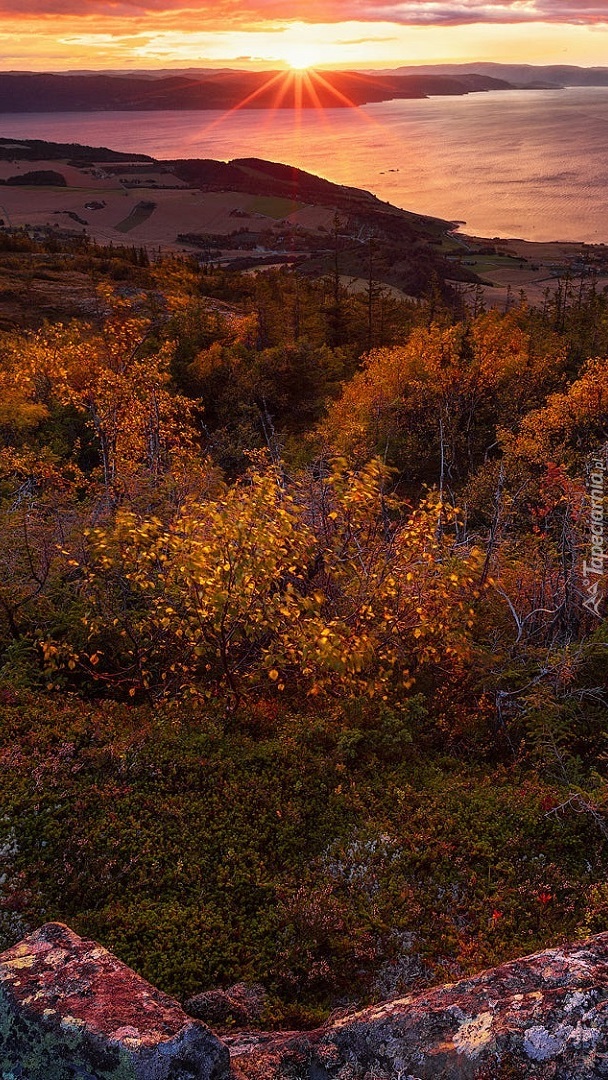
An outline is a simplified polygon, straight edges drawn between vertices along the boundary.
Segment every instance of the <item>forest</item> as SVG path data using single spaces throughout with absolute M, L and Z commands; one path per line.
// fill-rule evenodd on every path
M 608 296 L 592 283 L 563 281 L 535 308 L 523 296 L 506 311 L 485 310 L 481 289 L 464 298 L 439 285 L 419 301 L 401 300 L 379 284 L 350 293 L 338 272 L 315 278 L 284 268 L 250 275 L 130 249 L 14 237 L 0 252 L 2 267 L 34 277 L 71 268 L 88 281 L 95 300 L 76 312 L 25 310 L 0 332 L 0 946 L 6 947 L 43 922 L 56 918 L 103 943 L 152 982 L 179 998 L 240 980 L 264 984 L 268 1024 L 313 1025 L 336 1007 L 385 998 L 606 927 L 608 851 L 605 481 L 608 459 Z

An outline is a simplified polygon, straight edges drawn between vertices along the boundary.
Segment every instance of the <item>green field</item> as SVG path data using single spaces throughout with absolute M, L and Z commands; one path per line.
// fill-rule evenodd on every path
M 139 202 L 122 221 L 115 226 L 115 230 L 124 233 L 129 232 L 149 219 L 156 209 L 156 204 L 151 202 Z
M 304 204 L 287 198 L 267 196 L 258 196 L 251 200 L 249 207 L 250 212 L 262 214 L 265 216 L 278 220 L 284 218 L 297 211 L 303 209 Z

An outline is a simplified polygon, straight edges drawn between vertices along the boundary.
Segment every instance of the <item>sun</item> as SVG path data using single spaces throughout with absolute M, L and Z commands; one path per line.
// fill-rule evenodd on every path
M 284 60 L 292 70 L 303 71 L 312 67 L 318 62 L 318 57 L 313 48 L 306 44 L 293 43 L 284 53 Z

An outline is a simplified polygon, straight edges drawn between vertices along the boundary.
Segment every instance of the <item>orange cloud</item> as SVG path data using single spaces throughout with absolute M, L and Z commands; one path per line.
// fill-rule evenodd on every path
M 493 60 L 538 63 L 606 64 L 608 55 L 608 0 L 357 0 L 277 0 L 154 0 L 0 0 L 0 68 L 47 70 L 195 66 L 276 66 L 293 54 L 294 45 L 305 44 L 318 65 L 354 67 L 447 61 Z
M 404 25 L 440 26 L 479 23 L 514 23 L 543 21 L 556 23 L 587 24 L 608 23 L 608 0 L 454 0 L 404 0 L 400 2 L 365 0 L 290 0 L 289 18 L 313 23 L 332 23 L 345 21 L 388 22 Z M 229 27 L 268 28 L 268 22 L 285 22 L 285 0 L 250 0 L 249 4 L 235 0 L 222 0 L 202 6 L 199 0 L 78 0 L 18 0 L 18 6 L 11 0 L 0 0 L 0 14 L 5 17 L 38 18 L 69 16 L 82 18 L 103 16 L 117 20 L 151 14 L 169 14 L 176 17 L 182 12 L 195 16 L 198 27 Z

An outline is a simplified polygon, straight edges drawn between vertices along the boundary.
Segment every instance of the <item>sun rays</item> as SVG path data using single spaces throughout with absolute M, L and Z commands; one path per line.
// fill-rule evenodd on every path
M 327 129 L 332 126 L 332 114 L 334 109 L 351 109 L 363 123 L 383 127 L 361 107 L 338 85 L 345 79 L 345 73 L 327 71 L 323 73 L 307 63 L 313 52 L 307 45 L 303 45 L 301 50 L 290 51 L 287 69 L 272 73 L 240 101 L 198 131 L 193 141 L 198 141 L 207 134 L 228 122 L 233 116 L 249 109 L 263 111 L 265 115 L 260 128 L 263 133 L 270 128 L 278 113 L 289 110 L 293 112 L 293 128 L 296 133 L 301 130 L 303 113 L 315 115 Z M 348 79 L 363 82 L 370 81 L 366 76 L 348 72 Z

